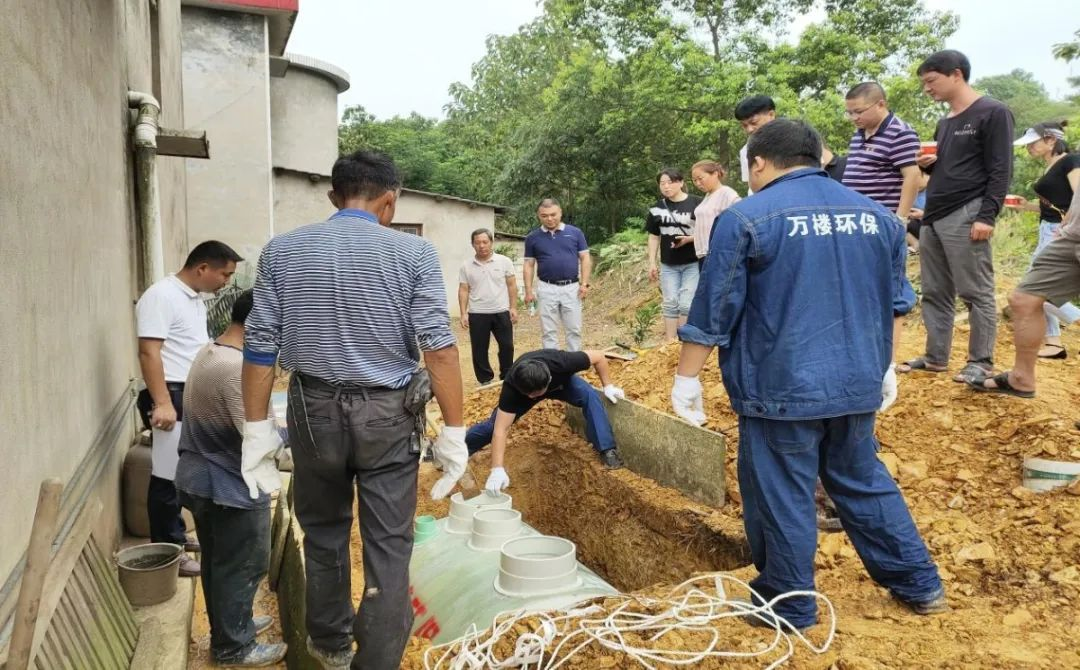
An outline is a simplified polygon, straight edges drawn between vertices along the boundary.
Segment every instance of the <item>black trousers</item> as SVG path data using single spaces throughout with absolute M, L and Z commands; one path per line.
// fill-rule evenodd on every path
M 468 313 L 469 327 L 474 372 L 478 382 L 484 384 L 494 380 L 494 373 L 489 362 L 489 347 L 491 335 L 494 335 L 498 348 L 498 358 L 500 371 L 499 378 L 503 380 L 514 360 L 513 326 L 508 311 L 494 314 L 480 314 Z
M 316 647 L 332 652 L 349 648 L 354 637 L 359 647 L 352 663 L 353 670 L 393 670 L 399 667 L 414 619 L 409 589 L 409 564 L 413 547 L 413 518 L 416 511 L 419 458 L 411 449 L 416 420 L 404 407 L 405 390 L 336 386 L 296 372 L 290 380 L 287 415 L 294 462 L 293 480 L 296 516 L 304 532 L 306 587 L 306 621 L 308 633 Z M 364 593 L 355 615 L 351 598 L 350 541 L 355 495 L 359 498 L 359 530 L 363 547 Z
M 201 546 L 201 580 L 211 632 L 211 649 L 214 660 L 219 663 L 235 661 L 244 657 L 256 644 L 256 635 L 252 615 L 253 600 L 260 583 L 268 572 L 270 552 L 270 508 L 244 509 L 219 505 L 212 500 L 179 492 L 181 503 L 192 512 Z
M 173 481 L 151 475 L 148 488 L 147 503 L 151 542 L 168 542 L 183 546 L 186 542 L 186 531 L 185 524 L 181 516 L 181 508 Z M 150 419 L 153 405 L 153 401 L 148 390 L 144 389 L 140 392 L 136 404 L 145 429 L 151 430 Z M 177 422 L 183 421 L 183 384 L 169 382 L 167 386 L 172 403 L 177 413 Z

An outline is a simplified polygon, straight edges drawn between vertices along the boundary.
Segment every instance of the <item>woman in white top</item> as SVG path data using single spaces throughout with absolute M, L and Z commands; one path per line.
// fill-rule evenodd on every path
M 694 247 L 699 261 L 708 254 L 710 236 L 714 222 L 721 212 L 742 199 L 731 187 L 722 184 L 726 171 L 717 161 L 703 160 L 694 164 L 691 173 L 692 180 L 695 186 L 706 194 L 704 198 L 695 210 Z

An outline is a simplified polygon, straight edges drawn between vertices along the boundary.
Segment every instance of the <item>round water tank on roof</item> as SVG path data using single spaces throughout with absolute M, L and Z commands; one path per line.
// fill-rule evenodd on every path
M 349 88 L 348 75 L 337 67 L 309 57 L 296 54 L 285 54 L 284 58 L 289 63 L 284 75 L 270 78 L 271 112 L 271 150 L 273 167 L 313 174 L 328 175 L 338 153 L 338 94 Z

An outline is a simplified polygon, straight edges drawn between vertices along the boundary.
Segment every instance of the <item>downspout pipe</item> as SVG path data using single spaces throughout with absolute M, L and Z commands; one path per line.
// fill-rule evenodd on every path
M 144 288 L 165 276 L 163 235 L 159 189 L 156 166 L 157 150 L 157 138 L 159 127 L 160 104 L 150 93 L 128 91 L 128 107 L 137 110 L 136 120 L 132 130 L 132 136 L 136 162 L 138 219 L 142 242 L 141 248 Z

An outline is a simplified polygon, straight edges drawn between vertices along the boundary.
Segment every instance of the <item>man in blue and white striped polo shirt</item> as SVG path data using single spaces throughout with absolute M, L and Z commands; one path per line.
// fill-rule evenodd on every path
M 295 512 L 305 535 L 307 650 L 326 667 L 383 670 L 398 667 L 413 621 L 407 573 L 413 546 L 412 524 L 416 507 L 419 442 L 415 433 L 426 398 L 414 403 L 415 381 L 429 380 L 446 424 L 435 443 L 435 457 L 445 471 L 431 495 L 444 498 L 464 472 L 468 457 L 462 407 L 462 383 L 457 347 L 451 330 L 444 281 L 435 248 L 425 239 L 389 229 L 401 187 L 400 175 L 389 156 L 360 150 L 340 158 L 333 166 L 330 200 L 339 211 L 327 220 L 273 238 L 261 252 L 254 292 L 255 305 L 246 323 L 243 386 L 246 419 L 243 452 L 245 474 L 262 489 L 274 487 L 269 462 L 280 443 L 267 414 L 275 361 L 292 373 L 287 414 L 294 467 Z M 355 491 L 359 492 L 359 526 L 363 547 L 364 595 L 355 616 L 350 595 L 350 537 Z M 421 351 L 427 370 L 418 374 Z M 352 636 L 360 648 L 353 659 Z
M 877 82 L 859 83 L 847 93 L 845 103 L 847 116 L 857 128 L 851 140 L 842 182 L 846 186 L 865 195 L 893 212 L 906 223 L 918 191 L 921 171 L 915 162 L 920 143 L 916 132 L 888 109 L 885 91 Z

